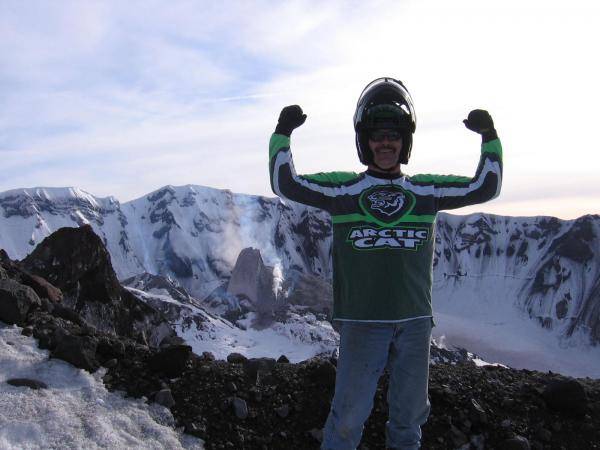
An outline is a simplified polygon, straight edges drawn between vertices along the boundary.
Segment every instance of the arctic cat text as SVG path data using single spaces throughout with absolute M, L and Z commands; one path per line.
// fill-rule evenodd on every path
M 373 249 L 384 248 L 403 249 L 418 250 L 419 247 L 429 239 L 429 230 L 425 228 L 407 228 L 403 227 L 383 228 L 359 227 L 355 227 L 350 232 L 346 241 L 351 242 L 355 249 Z

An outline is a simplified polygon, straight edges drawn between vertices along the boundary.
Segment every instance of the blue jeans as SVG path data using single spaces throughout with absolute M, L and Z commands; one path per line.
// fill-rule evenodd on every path
M 388 392 L 389 418 L 386 424 L 386 447 L 408 450 L 420 449 L 421 427 L 426 421 L 430 410 L 428 395 L 429 351 L 432 323 L 432 318 L 420 318 L 398 323 L 343 322 L 340 329 L 340 346 L 334 397 L 323 432 L 322 450 L 354 450 L 360 442 L 365 423 L 371 412 L 378 381 L 386 366 L 390 376 Z

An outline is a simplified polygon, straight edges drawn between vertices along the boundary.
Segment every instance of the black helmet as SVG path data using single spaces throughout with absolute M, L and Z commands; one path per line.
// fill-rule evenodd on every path
M 416 128 L 416 116 L 411 96 L 401 81 L 386 76 L 375 80 L 368 84 L 359 97 L 354 117 L 354 126 L 356 134 L 356 144 L 359 158 L 362 163 L 366 165 L 373 163 L 373 156 L 368 144 L 368 133 L 375 129 L 395 129 L 401 132 L 403 140 L 402 149 L 399 158 L 399 163 L 407 164 L 409 159 L 412 145 L 412 136 Z

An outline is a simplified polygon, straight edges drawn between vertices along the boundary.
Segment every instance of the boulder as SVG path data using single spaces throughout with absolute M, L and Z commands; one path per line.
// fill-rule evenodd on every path
M 97 353 L 102 360 L 106 361 L 114 359 L 118 360 L 123 358 L 126 353 L 125 344 L 118 339 L 106 336 L 104 336 L 99 339 L 97 347 Z
M 185 345 L 173 345 L 162 349 L 149 360 L 149 366 L 152 371 L 162 373 L 172 378 L 180 376 L 185 369 L 192 355 L 192 347 Z
M 2 279 L 0 282 L 0 321 L 10 324 L 16 324 L 20 326 L 24 325 L 28 313 L 32 307 L 41 306 L 41 302 L 37 294 L 29 287 L 21 284 L 11 279 Z
M 578 416 L 584 415 L 587 408 L 587 397 L 583 386 L 576 380 L 559 380 L 548 383 L 544 389 L 542 395 L 548 406 L 555 411 Z
M 248 416 L 248 409 L 247 404 L 245 400 L 238 397 L 233 397 L 232 402 L 232 406 L 235 414 L 239 419 L 243 420 L 247 418 Z
M 121 286 L 113 269 L 110 256 L 100 237 L 96 235 L 89 224 L 76 228 L 61 228 L 43 240 L 21 263 L 26 272 L 30 272 L 34 276 L 21 275 L 33 283 L 51 299 L 59 300 L 60 294 L 50 286 L 58 288 L 63 295 L 61 303 L 64 307 L 72 309 L 97 330 L 107 332 L 134 339 L 151 346 L 158 346 L 164 337 L 176 335 L 164 316 Z M 40 277 L 50 283 L 46 284 L 40 281 Z
M 244 367 L 244 371 L 247 377 L 252 380 L 256 383 L 260 381 L 260 379 L 271 373 L 274 368 L 276 364 L 276 360 L 273 358 L 261 357 L 263 358 L 252 358 L 247 360 L 243 362 Z
M 229 354 L 226 359 L 228 363 L 243 363 L 247 361 L 248 359 L 247 357 L 239 353 L 233 353 Z
M 252 248 L 245 248 L 239 254 L 228 284 L 227 292 L 228 294 L 248 299 L 258 313 L 267 316 L 274 312 L 276 298 L 274 288 L 274 278 L 272 268 L 268 268 L 264 263 L 259 250 Z
M 93 338 L 88 336 L 76 336 L 64 334 L 57 338 L 56 347 L 52 353 L 53 357 L 63 360 L 79 368 L 92 372 L 98 369 L 100 366 L 96 358 L 97 341 Z
M 303 370 L 307 378 L 318 384 L 328 388 L 335 386 L 336 374 L 336 367 L 328 360 L 315 358 L 305 362 Z
M 111 264 L 110 255 L 101 240 L 94 232 L 90 224 L 77 228 L 61 228 L 43 240 L 22 262 L 25 268 L 32 273 L 42 277 L 65 292 L 78 291 L 80 297 L 96 302 L 109 303 L 120 298 L 121 287 Z

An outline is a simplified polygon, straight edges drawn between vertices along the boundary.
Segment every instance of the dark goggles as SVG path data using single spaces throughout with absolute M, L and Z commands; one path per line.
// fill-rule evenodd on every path
M 399 131 L 395 130 L 374 130 L 369 133 L 369 140 L 376 142 L 381 142 L 386 139 L 389 141 L 396 141 L 401 139 L 402 135 Z

